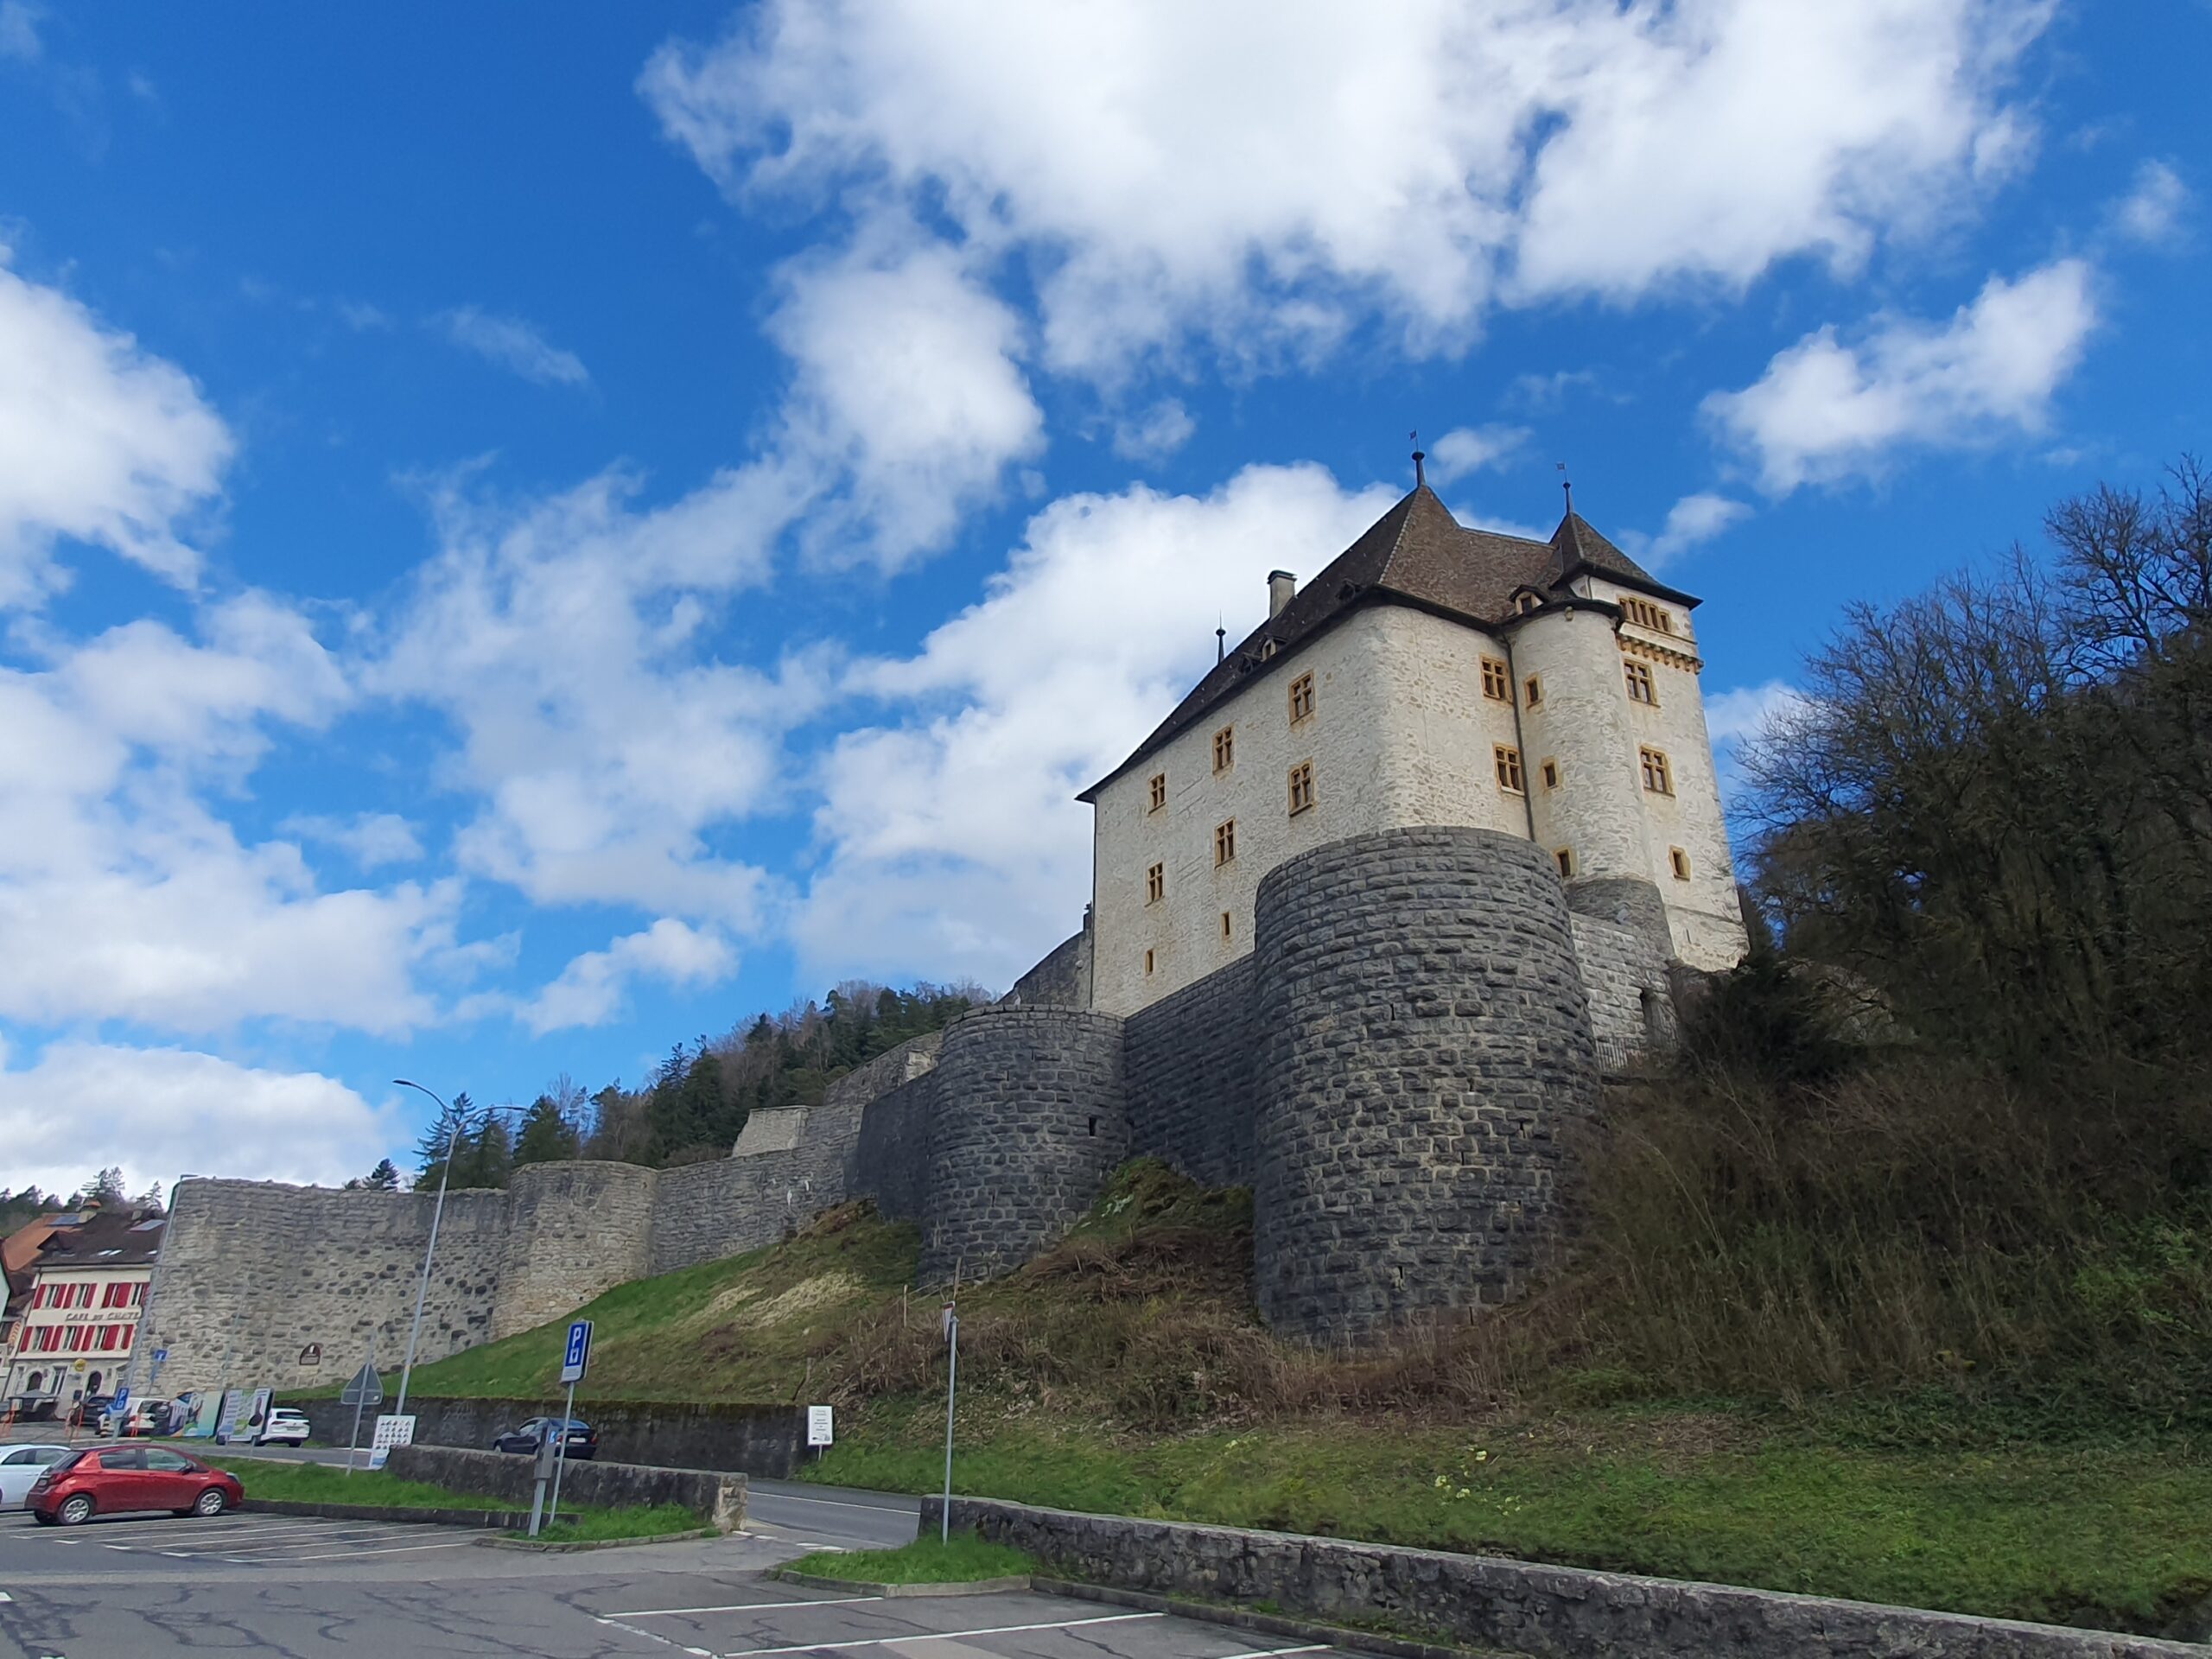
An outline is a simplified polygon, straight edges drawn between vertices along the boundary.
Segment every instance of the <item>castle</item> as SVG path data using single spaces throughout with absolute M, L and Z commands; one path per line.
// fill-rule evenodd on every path
M 448 1198 L 421 1351 L 428 1359 L 560 1317 L 617 1282 L 757 1248 L 819 1210 L 861 1196 L 921 1230 L 924 1282 L 1004 1271 L 1058 1239 L 1123 1160 L 1151 1154 L 1206 1184 L 1253 1188 L 1259 1306 L 1276 1330 L 1323 1342 L 1349 1341 L 1510 1298 L 1556 1243 L 1567 1131 L 1593 1109 L 1601 1076 L 1669 1034 L 1670 969 L 1725 969 L 1746 949 L 1700 694 L 1693 598 L 1656 582 L 1571 508 L 1548 543 L 1464 528 L 1421 482 L 1302 589 L 1287 572 L 1270 577 L 1268 614 L 1085 799 L 1095 807 L 1093 899 L 1083 928 L 1020 979 L 1007 996 L 841 1079 L 818 1108 L 755 1113 L 728 1160 L 659 1171 L 603 1162 L 527 1166 L 507 1190 Z M 145 1319 L 171 1357 L 160 1391 L 248 1382 L 301 1388 L 357 1364 L 372 1336 L 383 1363 L 398 1357 L 430 1216 L 431 1198 L 193 1179 L 181 1183 Z

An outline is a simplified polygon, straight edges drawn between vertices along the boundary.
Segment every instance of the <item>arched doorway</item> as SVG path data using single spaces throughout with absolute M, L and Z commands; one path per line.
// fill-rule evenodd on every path
M 30 1372 L 27 1380 L 26 1394 L 35 1395 L 41 1392 L 43 1377 L 43 1372 L 35 1370 Z
M 100 1393 L 103 1374 L 99 1371 L 94 1370 L 88 1373 L 86 1395 L 96 1395 Z

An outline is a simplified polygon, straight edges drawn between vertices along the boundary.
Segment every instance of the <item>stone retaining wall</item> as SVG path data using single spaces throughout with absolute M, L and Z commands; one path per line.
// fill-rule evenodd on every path
M 702 1523 L 726 1534 L 743 1525 L 747 1484 L 743 1475 L 701 1470 L 652 1466 L 593 1460 L 569 1462 L 562 1476 L 562 1503 L 600 1510 L 677 1504 L 700 1516 Z M 393 1448 L 385 1470 L 400 1479 L 430 1483 L 462 1494 L 491 1497 L 526 1510 L 531 1503 L 535 1482 L 535 1459 L 531 1457 L 421 1445 Z
M 1537 1659 L 2205 1659 L 2208 1649 L 2192 1644 L 1818 1598 L 1275 1533 L 1077 1514 L 994 1501 L 955 1497 L 951 1525 L 1027 1552 L 1062 1575 L 1143 1592 L 1226 1603 L 1269 1602 L 1279 1611 L 1338 1624 L 1388 1624 L 1463 1646 L 1501 1649 Z M 920 1527 L 926 1536 L 940 1523 L 941 1499 L 924 1499 Z
M 1249 1185 L 1253 1181 L 1254 1065 L 1256 1044 L 1253 1020 L 1254 956 L 1248 954 L 1125 1018 L 1125 1084 L 1135 1150 L 1160 1157 L 1189 1178 L 1208 1186 Z
M 739 1472 L 767 1478 L 787 1478 L 799 1469 L 805 1452 L 804 1408 L 783 1406 L 722 1406 L 624 1402 L 597 1402 L 579 1399 L 575 1414 L 600 1432 L 600 1454 L 613 1460 Z M 533 1416 L 559 1414 L 561 1401 L 414 1396 L 409 1402 L 410 1414 L 416 1416 L 416 1445 L 484 1450 L 498 1436 Z M 353 1432 L 353 1409 L 331 1399 L 301 1402 L 315 1440 L 343 1446 Z M 363 1414 L 361 1433 L 365 1445 L 376 1412 Z

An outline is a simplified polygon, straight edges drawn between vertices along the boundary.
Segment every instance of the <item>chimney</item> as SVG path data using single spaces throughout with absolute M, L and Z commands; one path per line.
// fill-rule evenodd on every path
M 1276 569 L 1268 576 L 1269 607 L 1269 619 L 1279 616 L 1289 604 L 1296 590 L 1296 578 L 1289 572 Z

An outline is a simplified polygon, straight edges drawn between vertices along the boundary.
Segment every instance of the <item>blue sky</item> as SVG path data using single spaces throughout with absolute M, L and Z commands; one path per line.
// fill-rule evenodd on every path
M 1463 520 L 1548 533 L 1566 460 L 1586 517 L 1694 593 L 1718 731 L 1745 729 L 1851 600 L 1889 598 L 2035 533 L 2044 505 L 2103 477 L 2135 484 L 2206 437 L 2204 4 L 2103 8 L 2011 0 L 1344 6 L 1100 4 L 211 8 L 0 4 L 0 1185 L 66 1183 L 121 1160 L 135 1186 L 187 1172 L 333 1179 L 410 1141 L 420 1114 L 388 1078 L 524 1100 L 554 1077 L 635 1082 L 668 1046 L 857 976 L 1005 982 L 1076 925 L 1088 891 L 1088 813 L 1070 797 L 1116 760 L 1262 606 L 1268 569 L 1311 575 L 1408 485 L 1412 428 Z

